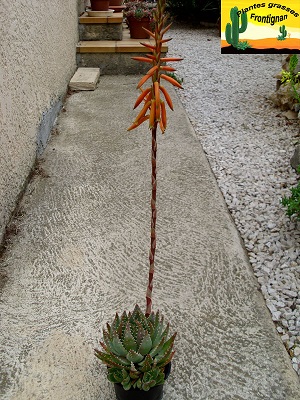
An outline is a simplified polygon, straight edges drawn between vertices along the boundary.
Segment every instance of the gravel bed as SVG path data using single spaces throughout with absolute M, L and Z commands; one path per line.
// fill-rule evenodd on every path
M 287 217 L 280 201 L 283 196 L 291 194 L 289 188 L 297 183 L 297 175 L 290 165 L 290 159 L 293 154 L 295 141 L 299 139 L 300 121 L 289 121 L 284 117 L 279 109 L 274 108 L 268 98 L 271 93 L 275 91 L 276 81 L 274 77 L 281 69 L 282 55 L 220 55 L 220 39 L 216 29 L 202 29 L 174 26 L 171 31 L 172 41 L 169 45 L 169 56 L 182 56 L 185 60 L 176 64 L 176 75 L 183 79 L 184 91 L 178 89 L 178 94 L 186 110 L 206 154 L 232 216 L 245 244 L 252 266 L 277 329 L 291 358 L 293 369 L 300 375 L 300 223 Z

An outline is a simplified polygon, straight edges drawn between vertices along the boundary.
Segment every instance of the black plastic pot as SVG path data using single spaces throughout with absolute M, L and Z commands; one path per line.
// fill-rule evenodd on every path
M 153 387 L 148 391 L 138 390 L 140 389 L 134 389 L 132 388 L 126 391 L 121 384 L 116 383 L 114 386 L 117 400 L 161 400 L 163 397 L 163 386 L 165 385 L 160 385 Z M 165 375 L 165 380 L 167 379 L 171 371 L 171 363 L 170 363 L 166 365 L 164 373 Z

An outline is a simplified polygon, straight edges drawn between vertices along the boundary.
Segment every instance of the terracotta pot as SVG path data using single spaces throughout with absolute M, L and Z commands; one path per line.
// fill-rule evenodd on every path
M 119 12 L 117 13 L 123 12 L 123 11 L 126 7 L 125 5 L 117 6 L 112 5 L 110 4 L 109 8 L 114 10 L 114 12 Z
M 144 27 L 149 30 L 151 30 L 149 18 L 146 17 L 139 20 L 133 17 L 127 17 L 127 20 L 130 32 L 130 37 L 136 39 L 146 39 L 150 37 L 150 35 L 141 27 Z
M 110 0 L 109 2 L 109 6 L 119 6 L 123 5 L 124 0 Z
M 91 7 L 92 11 L 107 11 L 109 8 L 109 0 L 90 0 L 91 4 Z

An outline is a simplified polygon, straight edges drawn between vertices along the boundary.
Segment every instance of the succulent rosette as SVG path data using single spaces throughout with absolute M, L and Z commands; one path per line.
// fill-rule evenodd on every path
M 100 344 L 104 351 L 95 349 L 95 354 L 108 368 L 108 378 L 110 382 L 122 384 L 124 389 L 128 390 L 132 387 L 147 391 L 152 387 L 159 385 L 164 383 L 164 368 L 171 360 L 174 354 L 173 345 L 175 339 L 176 333 L 168 338 L 169 332 L 169 324 L 164 324 L 164 319 L 159 312 L 153 312 L 147 317 L 142 312 L 137 304 L 133 311 L 128 313 L 124 312 L 121 317 L 117 313 L 111 325 L 107 324 L 105 329 L 103 329 L 103 340 Z

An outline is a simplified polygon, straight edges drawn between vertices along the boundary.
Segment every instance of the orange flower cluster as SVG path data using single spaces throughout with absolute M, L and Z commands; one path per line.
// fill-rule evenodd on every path
M 155 28 L 154 33 L 144 28 L 155 41 L 154 45 L 146 43 L 141 44 L 149 49 L 151 54 L 146 54 L 145 57 L 133 57 L 134 60 L 140 61 L 152 64 L 152 66 L 138 84 L 137 88 L 141 90 L 141 94 L 138 97 L 134 106 L 134 109 L 144 102 L 144 105 L 133 123 L 128 129 L 128 131 L 136 128 L 144 122 L 149 120 L 149 129 L 157 128 L 158 123 L 163 134 L 167 126 L 167 118 L 165 102 L 167 103 L 171 110 L 173 110 L 173 106 L 171 98 L 166 89 L 161 83 L 161 79 L 169 82 L 179 88 L 183 88 L 175 79 L 164 72 L 174 72 L 175 69 L 163 63 L 168 62 L 179 61 L 183 58 L 174 58 L 162 57 L 162 45 L 172 39 L 163 39 L 164 34 L 171 28 L 171 23 L 165 27 L 167 20 L 165 13 L 165 2 L 158 1 L 157 9 L 154 15 Z M 152 85 L 146 89 L 141 88 L 152 77 Z

